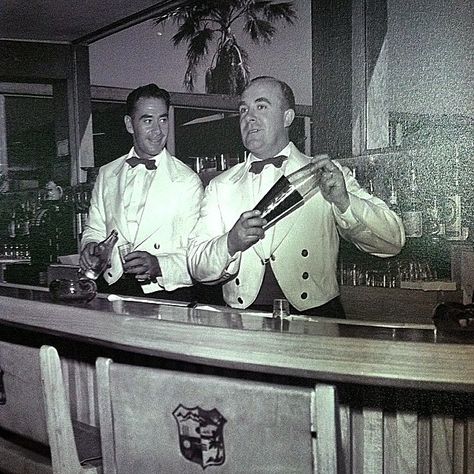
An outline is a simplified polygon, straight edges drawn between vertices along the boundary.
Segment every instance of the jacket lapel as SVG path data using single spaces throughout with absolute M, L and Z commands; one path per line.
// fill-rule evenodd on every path
M 115 226 L 119 232 L 126 240 L 131 241 L 127 222 L 123 207 L 123 197 L 126 185 L 127 167 L 124 163 L 128 156 L 124 156 L 122 160 L 118 163 L 116 168 L 112 172 L 115 176 L 117 184 L 116 186 L 110 187 L 110 192 L 108 201 L 112 212 L 113 218 L 115 222 Z

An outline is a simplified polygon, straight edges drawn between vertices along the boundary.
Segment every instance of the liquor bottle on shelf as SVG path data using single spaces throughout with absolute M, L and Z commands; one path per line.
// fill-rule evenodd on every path
M 409 192 L 402 215 L 402 219 L 404 224 L 406 237 L 422 237 L 423 231 L 422 204 L 420 200 L 420 195 L 414 163 L 412 161 L 410 172 L 410 179 Z
M 430 201 L 431 205 L 426 208 L 426 212 L 423 221 L 423 233 L 428 236 L 430 236 L 435 239 L 445 235 L 445 227 L 441 224 L 440 219 L 438 203 L 438 199 L 436 195 Z
M 29 207 L 27 211 L 25 203 L 21 203 L 19 210 L 17 214 L 17 224 L 18 222 L 17 231 L 17 235 L 25 237 L 30 235 L 30 224 Z
M 394 211 L 397 215 L 401 215 L 401 212 L 400 207 L 398 201 L 398 193 L 396 188 L 395 183 L 393 178 L 390 178 L 390 188 L 389 205 L 390 209 Z
M 17 228 L 16 219 L 16 211 L 17 210 L 13 209 L 8 226 L 8 237 L 9 235 L 10 239 L 14 239 L 16 236 L 16 226 Z
M 266 219 L 267 223 L 264 229 L 267 229 L 294 210 L 302 205 L 319 190 L 318 186 L 321 174 L 320 172 L 313 172 L 313 164 L 308 164 L 286 177 L 282 176 L 259 202 L 254 209 L 262 211 L 261 217 Z
M 460 185 L 460 164 L 458 147 L 455 145 L 455 159 L 453 180 L 448 187 L 448 191 L 444 205 L 445 223 L 446 240 L 462 240 L 464 239 L 462 231 L 462 203 Z
M 86 277 L 95 280 L 99 277 L 102 272 L 105 271 L 109 264 L 112 253 L 113 248 L 118 240 L 118 232 L 114 229 L 106 239 L 102 241 L 96 246 L 95 257 L 93 266 L 83 272 Z

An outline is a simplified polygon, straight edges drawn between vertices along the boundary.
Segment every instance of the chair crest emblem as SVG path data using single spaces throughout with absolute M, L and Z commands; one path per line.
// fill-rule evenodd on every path
M 179 440 L 181 454 L 190 461 L 199 464 L 204 469 L 209 466 L 213 466 L 222 465 L 225 460 L 225 451 L 223 433 L 223 428 L 226 420 L 217 409 L 205 410 L 198 406 L 189 409 L 181 404 L 172 412 L 178 426 Z

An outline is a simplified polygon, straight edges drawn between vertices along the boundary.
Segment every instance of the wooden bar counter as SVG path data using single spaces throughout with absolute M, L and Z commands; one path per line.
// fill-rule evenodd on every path
M 97 405 L 94 383 L 94 361 L 98 356 L 135 360 L 142 358 L 167 368 L 235 377 L 244 381 L 248 379 L 309 386 L 317 381 L 333 384 L 337 387 L 339 405 L 340 457 L 342 472 L 453 473 L 474 473 L 474 334 L 453 335 L 440 333 L 432 325 L 390 324 L 296 317 L 282 321 L 273 319 L 268 314 L 234 310 L 226 308 L 188 307 L 184 304 L 158 304 L 156 300 L 133 301 L 100 295 L 88 303 L 54 303 L 45 288 L 0 284 L 0 339 L 19 340 L 36 346 L 52 342 L 69 363 L 69 389 L 76 416 L 86 422 L 97 424 Z

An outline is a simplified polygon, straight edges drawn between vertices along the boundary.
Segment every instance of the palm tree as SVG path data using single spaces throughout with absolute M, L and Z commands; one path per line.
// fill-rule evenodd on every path
M 204 0 L 175 8 L 167 13 L 157 17 L 153 20 L 156 25 L 164 24 L 168 19 L 179 26 L 178 31 L 171 39 L 176 47 L 184 42 L 188 43 L 187 55 L 188 65 L 184 79 L 184 85 L 188 91 L 193 91 L 197 74 L 197 68 L 209 52 L 211 43 L 216 42 L 216 49 L 206 73 L 206 92 L 236 95 L 240 93 L 248 82 L 249 76 L 249 67 L 248 54 L 238 43 L 231 29 L 239 19 L 243 24 L 243 30 L 255 44 L 262 42 L 270 43 L 277 29 L 271 23 L 277 21 L 284 21 L 291 25 L 297 17 L 292 1 L 275 3 L 271 0 Z

